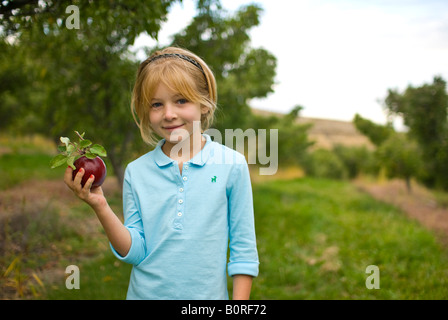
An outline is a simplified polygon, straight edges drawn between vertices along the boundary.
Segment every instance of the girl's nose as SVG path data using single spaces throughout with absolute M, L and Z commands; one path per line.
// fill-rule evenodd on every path
M 176 118 L 177 117 L 174 106 L 173 107 L 170 103 L 166 104 L 165 109 L 164 118 L 169 121 L 170 121 Z

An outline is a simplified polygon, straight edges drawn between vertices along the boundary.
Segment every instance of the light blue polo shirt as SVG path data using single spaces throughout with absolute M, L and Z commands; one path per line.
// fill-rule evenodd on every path
M 252 191 L 247 162 L 242 154 L 211 140 L 210 136 L 203 134 L 207 141 L 203 149 L 191 159 L 183 164 L 182 175 L 179 170 L 178 163 L 164 154 L 161 148 L 165 140 L 160 141 L 155 149 L 132 162 L 126 168 L 123 188 L 124 224 L 130 232 L 132 242 L 130 250 L 125 257 L 120 256 L 111 245 L 111 249 L 117 258 L 133 265 L 126 299 L 228 299 L 226 272 L 231 276 L 238 274 L 257 276 L 259 265 L 255 233 Z M 229 262 L 227 264 L 227 248 L 230 248 Z

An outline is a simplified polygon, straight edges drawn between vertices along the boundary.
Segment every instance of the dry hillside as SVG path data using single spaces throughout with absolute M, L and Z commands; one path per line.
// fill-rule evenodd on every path
M 339 144 L 349 146 L 367 146 L 371 149 L 372 145 L 368 138 L 358 132 L 352 122 L 324 119 L 300 117 L 297 119 L 297 123 L 304 124 L 311 123 L 312 127 L 308 131 L 310 140 L 315 141 L 314 148 L 328 148 L 330 149 L 335 145 Z M 251 108 L 253 112 L 258 115 L 271 116 L 269 115 L 281 116 L 284 114 Z

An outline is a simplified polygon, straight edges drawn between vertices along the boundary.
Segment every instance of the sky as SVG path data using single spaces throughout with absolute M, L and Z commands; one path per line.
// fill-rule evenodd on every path
M 437 74 L 448 82 L 448 0 L 300 0 L 258 0 L 251 1 L 239 0 L 221 0 L 222 5 L 231 14 L 243 5 L 255 3 L 263 8 L 260 25 L 251 30 L 251 47 L 268 49 L 277 59 L 277 72 L 274 90 L 267 98 L 250 100 L 251 107 L 278 112 L 286 113 L 297 105 L 304 106 L 301 116 L 351 121 L 356 113 L 377 123 L 386 123 L 387 117 L 382 104 L 389 88 L 404 91 L 409 85 L 418 86 L 431 82 Z M 159 36 L 159 45 L 168 44 L 171 36 L 188 25 L 195 13 L 195 0 L 183 0 L 181 4 L 175 4 L 171 9 L 167 22 L 163 24 Z M 141 36 L 135 43 L 135 47 L 155 45 L 155 41 Z M 402 124 L 397 118 L 394 123 L 399 130 Z

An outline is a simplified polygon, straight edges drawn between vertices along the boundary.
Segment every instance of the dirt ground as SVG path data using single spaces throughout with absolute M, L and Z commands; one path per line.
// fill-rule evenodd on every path
M 2 217 L 24 211 L 24 207 L 32 206 L 39 208 L 47 207 L 50 204 L 57 207 L 61 213 L 67 212 L 67 207 L 79 202 L 79 201 L 65 184 L 62 179 L 58 180 L 30 180 L 6 190 L 0 190 L 0 217 Z M 104 183 L 103 188 L 105 194 L 117 192 L 118 186 L 115 178 L 110 178 L 108 177 Z
M 60 219 L 60 224 L 70 224 L 79 232 L 90 237 L 102 236 L 98 229 L 99 222 L 92 210 L 91 218 L 84 218 L 81 225 L 78 220 L 69 219 L 72 207 L 82 203 L 68 188 L 62 180 L 30 180 L 6 190 L 0 190 L 0 254 L 9 254 L 17 252 L 18 262 L 27 260 L 27 235 L 25 231 L 21 237 L 14 236 L 16 241 L 11 241 L 11 235 L 21 231 L 21 227 L 26 231 L 26 226 L 43 212 L 50 210 L 58 212 Z M 65 277 L 64 269 L 60 267 L 59 261 L 62 257 L 60 247 L 53 245 L 39 247 L 40 254 L 45 257 L 46 263 L 36 268 L 22 267 L 13 265 L 15 260 L 7 261 L 4 266 L 0 260 L 0 300 L 7 299 L 31 299 L 37 297 L 30 288 L 32 287 L 49 286 Z M 108 178 L 103 185 L 104 194 L 110 194 L 120 192 L 115 178 Z M 12 266 L 14 271 L 5 272 Z
M 393 205 L 401 209 L 411 218 L 416 220 L 427 228 L 435 232 L 437 236 L 444 245 L 448 246 L 448 209 L 443 207 L 438 204 L 433 194 L 425 188 L 415 183 L 412 184 L 412 192 L 408 193 L 404 180 L 391 180 L 380 182 L 371 182 L 364 180 L 355 180 L 355 185 L 361 190 L 368 193 L 377 199 Z

